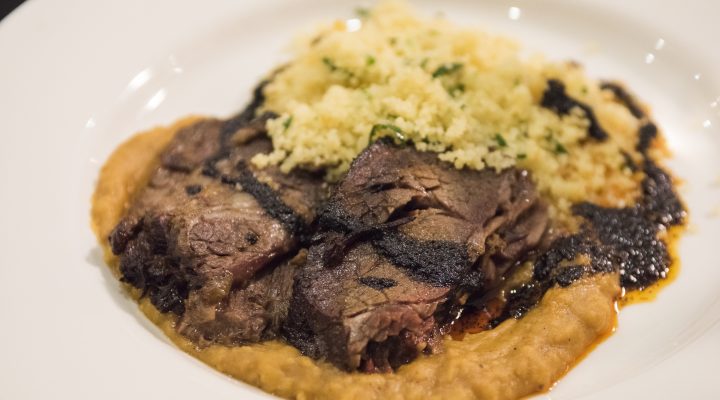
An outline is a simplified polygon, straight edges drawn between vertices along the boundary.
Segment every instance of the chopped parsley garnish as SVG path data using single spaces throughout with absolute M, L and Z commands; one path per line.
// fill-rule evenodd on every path
M 507 147 L 507 143 L 503 136 L 499 133 L 496 133 L 494 137 L 494 139 L 498 144 L 501 147 Z
M 369 55 L 366 58 L 366 64 L 367 66 L 371 66 L 375 64 L 376 60 L 373 56 Z
M 339 67 L 335 64 L 333 60 L 328 57 L 323 57 L 322 62 L 333 72 L 339 69 Z
M 347 75 L 347 77 L 351 77 L 354 75 L 352 72 L 345 68 L 338 66 L 331 58 L 327 57 L 322 57 L 322 61 L 327 67 L 331 72 L 339 72 L 343 73 Z
M 527 158 L 527 155 L 524 153 L 518 153 L 516 157 L 518 160 L 522 160 Z
M 545 140 L 546 140 L 551 144 L 555 147 L 551 150 L 556 154 L 568 154 L 568 152 L 564 145 L 555 139 L 554 135 L 552 131 L 548 129 L 548 133 L 546 137 L 545 135 Z
M 375 124 L 372 128 L 369 137 L 369 141 L 371 142 L 378 136 L 388 132 L 392 134 L 394 138 L 402 142 L 407 140 L 403 132 L 400 128 L 394 125 L 390 124 Z
M 458 83 L 448 89 L 449 94 L 453 97 L 455 97 L 460 94 L 465 92 L 465 85 L 462 83 Z
M 291 125 L 293 120 L 293 116 L 292 115 L 288 117 L 283 123 L 284 130 L 287 131 Z
M 370 12 L 368 8 L 360 7 L 359 7 L 355 9 L 355 14 L 359 17 L 363 19 L 367 18 L 370 16 Z
M 463 65 L 460 63 L 453 63 L 451 64 L 444 64 L 439 67 L 433 72 L 432 77 L 435 78 L 457 72 Z

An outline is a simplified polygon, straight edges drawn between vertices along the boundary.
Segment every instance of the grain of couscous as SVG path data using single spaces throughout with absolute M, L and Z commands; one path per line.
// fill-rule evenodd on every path
M 278 164 L 285 172 L 297 167 L 329 167 L 329 178 L 334 179 L 346 171 L 354 158 L 375 138 L 388 135 L 411 141 L 418 150 L 439 152 L 438 156 L 460 168 L 494 168 L 498 170 L 516 165 L 531 170 L 541 191 L 549 200 L 555 211 L 566 212 L 572 203 L 587 200 L 610 206 L 621 206 L 635 199 L 640 176 L 627 168 L 623 152 L 638 160 L 634 149 L 639 122 L 609 91 L 601 89 L 598 81 L 587 77 L 577 63 L 548 61 L 539 55 L 523 58 L 518 45 L 512 40 L 457 26 L 441 18 L 424 18 L 417 15 L 403 2 L 384 2 L 352 23 L 339 21 L 320 28 L 297 47 L 292 61 L 272 77 L 265 90 L 265 108 L 280 113 L 280 117 L 267 122 L 274 146 L 272 153 L 256 156 L 253 162 L 259 166 Z M 589 121 L 579 107 L 562 116 L 540 105 L 549 78 L 563 81 L 569 95 L 593 108 L 600 124 L 611 137 L 602 143 L 586 139 Z

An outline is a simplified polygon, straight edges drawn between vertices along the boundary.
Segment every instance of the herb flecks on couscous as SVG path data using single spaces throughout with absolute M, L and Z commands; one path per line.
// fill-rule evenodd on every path
M 516 165 L 529 169 L 556 213 L 565 214 L 572 203 L 587 200 L 610 206 L 622 206 L 636 198 L 641 173 L 631 171 L 623 154 L 639 160 L 635 147 L 639 121 L 596 81 L 588 78 L 577 64 L 569 62 L 549 62 L 539 56 L 523 58 L 516 43 L 508 39 L 453 25 L 441 18 L 428 19 L 417 16 L 403 2 L 383 2 L 360 18 L 361 25 L 340 21 L 324 27 L 297 49 L 294 59 L 271 79 L 265 90 L 266 100 L 265 108 L 279 113 L 280 117 L 269 121 L 267 126 L 274 145 L 274 152 L 254 157 L 258 166 L 277 164 L 286 172 L 294 168 L 328 168 L 330 180 L 339 177 L 370 141 L 385 135 L 412 142 L 418 150 L 438 152 L 439 157 L 459 168 L 492 168 L 499 170 Z M 581 106 L 560 113 L 541 104 L 550 79 L 561 81 L 568 95 L 591 108 L 595 114 L 589 117 Z M 610 137 L 599 141 L 588 134 L 594 118 Z

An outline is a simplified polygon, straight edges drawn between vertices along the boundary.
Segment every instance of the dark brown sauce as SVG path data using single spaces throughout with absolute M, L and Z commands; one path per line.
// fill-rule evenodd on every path
M 651 285 L 639 290 L 624 291 L 618 302 L 618 307 L 624 307 L 633 304 L 653 301 L 661 293 L 664 288 L 674 282 L 678 275 L 682 267 L 678 254 L 678 247 L 679 239 L 686 229 L 686 225 L 681 225 L 670 228 L 666 233 L 664 241 L 666 242 L 671 262 L 666 277 L 657 281 Z
M 600 87 L 605 90 L 610 90 L 614 95 L 618 101 L 625 105 L 625 106 L 635 118 L 640 119 L 645 118 L 645 113 L 642 107 L 638 103 L 634 97 L 620 84 L 606 81 L 601 83 Z
M 520 318 L 540 301 L 547 290 L 555 286 L 565 287 L 586 276 L 618 270 L 623 293 L 620 304 L 650 300 L 656 296 L 659 290 L 674 279 L 678 270 L 676 243 L 687 219 L 687 213 L 675 189 L 672 177 L 651 158 L 649 151 L 653 145 L 660 146 L 657 126 L 649 120 L 634 98 L 619 85 L 604 83 L 601 88 L 611 90 L 619 101 L 641 122 L 637 138 L 636 149 L 643 158 L 638 166 L 626 152 L 625 159 L 631 161 L 633 169 L 642 171 L 645 176 L 641 184 L 641 194 L 634 205 L 629 207 L 606 207 L 588 202 L 574 204 L 572 212 L 583 220 L 579 233 L 558 238 L 540 255 L 534 258 L 533 279 L 480 304 L 469 302 L 452 328 L 451 335 L 458 340 L 466 333 L 474 333 L 492 328 L 508 318 Z M 566 115 L 572 107 L 581 107 L 588 117 L 594 115 L 587 105 L 581 104 L 566 96 L 562 82 L 550 80 L 541 105 Z M 590 121 L 598 127 L 597 121 Z
M 502 314 L 505 307 L 505 302 L 496 297 L 480 307 L 469 307 L 465 309 L 460 317 L 453 324 L 450 329 L 449 333 L 454 340 L 462 340 L 465 334 L 479 333 L 493 328 L 493 322 Z
M 588 128 L 588 136 L 599 141 L 605 141 L 609 136 L 600 125 L 591 107 L 586 104 L 568 96 L 565 90 L 565 86 L 561 81 L 554 79 L 550 79 L 541 101 L 541 105 L 546 108 L 550 109 L 560 115 L 568 115 L 573 108 L 580 108 L 584 113 L 590 124 Z

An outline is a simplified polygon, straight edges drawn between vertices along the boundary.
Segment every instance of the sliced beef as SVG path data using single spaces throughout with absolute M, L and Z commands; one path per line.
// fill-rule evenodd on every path
M 191 292 L 186 302 L 186 310 L 178 326 L 179 331 L 202 346 L 209 342 L 231 345 L 259 341 L 275 337 L 286 317 L 296 269 L 306 261 L 304 251 L 289 260 L 284 260 L 276 266 L 267 267 L 261 271 L 244 287 L 234 288 L 229 285 L 224 286 L 215 284 L 223 281 L 208 282 L 201 290 Z
M 285 312 L 295 264 L 289 261 L 304 244 L 300 241 L 309 231 L 325 189 L 320 177 L 302 173 L 284 174 L 273 168 L 258 170 L 248 162 L 255 154 L 271 151 L 271 143 L 264 130 L 265 122 L 272 114 L 251 119 L 246 112 L 228 121 L 206 119 L 179 131 L 161 155 L 161 163 L 148 184 L 138 195 L 127 213 L 109 237 L 113 252 L 120 256 L 120 269 L 124 281 L 140 289 L 161 312 L 172 312 L 181 316 L 179 330 L 189 336 L 227 344 L 258 340 L 265 336 L 272 336 Z
M 429 344 L 437 333 L 434 315 L 438 307 L 449 295 L 448 288 L 435 286 L 414 280 L 378 253 L 370 242 L 364 242 L 351 248 L 341 264 L 330 269 L 323 268 L 322 255 L 325 246 L 320 244 L 311 251 L 306 268 L 299 275 L 294 288 L 294 294 L 286 326 L 286 337 L 304 353 L 316 358 L 325 358 L 345 369 L 357 369 L 362 361 L 375 363 L 365 369 L 372 371 L 375 367 L 385 370 L 390 367 L 390 361 L 400 364 L 412 360 L 424 346 Z M 375 347 L 376 352 L 387 353 L 393 351 L 399 354 L 377 360 L 372 359 L 368 346 Z M 392 282 L 392 286 L 385 288 L 367 284 L 374 281 Z M 404 342 L 391 347 L 389 338 Z M 410 354 L 398 360 L 405 352 Z
M 511 266 L 540 241 L 547 224 L 546 209 L 539 201 L 534 187 L 526 171 L 509 169 L 502 172 L 459 170 L 438 160 L 435 155 L 381 141 L 370 146 L 356 159 L 319 217 L 319 230 L 309 251 L 308 262 L 298 274 L 284 332 L 290 342 L 312 357 L 326 359 L 345 370 L 388 371 L 410 361 L 422 352 L 434 352 L 442 328 L 453 319 L 467 294 L 492 289 Z
M 274 338 L 280 334 L 308 356 L 327 360 L 346 371 L 389 372 L 423 354 L 439 350 L 441 336 L 452 329 L 453 336 L 489 329 L 508 318 L 521 318 L 552 286 L 564 287 L 587 275 L 619 271 L 623 288 L 641 289 L 666 276 L 671 258 L 658 232 L 683 222 L 687 216 L 669 175 L 646 154 L 658 131 L 626 93 L 614 86 L 606 85 L 643 122 L 637 147 L 644 159 L 640 166 L 626 153 L 629 166 L 646 174 L 637 206 L 613 209 L 588 203 L 574 204 L 573 211 L 582 222 L 579 232 L 548 230 L 548 216 L 527 171 L 511 168 L 501 172 L 458 170 L 431 154 L 382 139 L 363 150 L 326 202 L 328 188 L 318 174 L 296 171 L 285 175 L 276 168 L 257 169 L 249 162 L 253 156 L 273 150 L 264 125 L 274 114 L 255 115 L 262 100 L 262 84 L 248 108 L 229 120 L 206 119 L 179 131 L 160 157 L 160 164 L 109 238 L 114 253 L 119 255 L 122 280 L 142 291 L 160 311 L 178 314 L 177 330 L 200 346 L 212 343 L 235 345 Z M 601 142 L 608 137 L 588 106 L 568 96 L 561 81 L 549 80 L 541 105 L 563 116 L 578 108 L 590 119 L 589 136 Z

